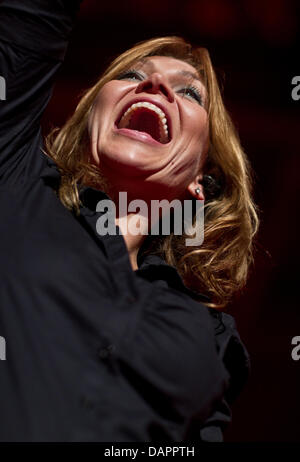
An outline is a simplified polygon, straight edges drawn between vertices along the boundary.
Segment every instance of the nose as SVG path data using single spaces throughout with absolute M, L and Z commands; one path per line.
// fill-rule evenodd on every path
M 151 74 L 148 78 L 142 81 L 136 88 L 135 92 L 138 93 L 145 92 L 153 94 L 162 93 L 167 99 L 171 104 L 174 100 L 174 94 L 173 90 L 169 85 L 167 81 L 163 75 L 156 72 Z

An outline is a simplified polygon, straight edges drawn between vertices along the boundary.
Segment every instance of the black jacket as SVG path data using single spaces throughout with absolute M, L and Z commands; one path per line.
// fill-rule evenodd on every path
M 76 217 L 62 205 L 55 193 L 60 177 L 55 164 L 42 153 L 43 143 L 40 130 L 40 119 L 49 99 L 53 78 L 63 59 L 76 11 L 80 2 L 56 0 L 6 1 L 0 4 L 0 74 L 6 81 L 6 99 L 0 101 L 0 334 L 6 340 L 6 360 L 0 361 L 0 441 L 222 441 L 222 429 L 231 419 L 230 405 L 240 391 L 247 377 L 249 365 L 249 357 L 239 337 L 232 316 L 206 308 L 201 295 L 195 300 L 195 294 L 186 288 L 176 270 L 156 255 L 138 256 L 138 271 L 132 271 L 123 235 L 98 236 L 95 224 L 100 213 L 95 211 L 95 204 L 107 195 L 91 188 L 85 188 L 81 194 L 83 205 L 80 216 Z

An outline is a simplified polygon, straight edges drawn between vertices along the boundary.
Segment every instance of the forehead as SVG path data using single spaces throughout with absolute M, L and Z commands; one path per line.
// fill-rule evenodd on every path
M 175 74 L 180 74 L 187 77 L 190 77 L 199 79 L 200 77 L 196 69 L 190 64 L 186 62 L 176 58 L 164 56 L 150 56 L 137 61 L 142 67 L 151 72 L 159 71 L 170 75 Z

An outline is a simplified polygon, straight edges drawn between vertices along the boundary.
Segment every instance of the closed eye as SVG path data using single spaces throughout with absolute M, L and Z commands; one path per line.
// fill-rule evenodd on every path
M 133 69 L 128 69 L 130 70 L 124 71 L 115 78 L 118 80 L 137 80 L 142 81 L 144 78 L 144 76 L 139 72 Z

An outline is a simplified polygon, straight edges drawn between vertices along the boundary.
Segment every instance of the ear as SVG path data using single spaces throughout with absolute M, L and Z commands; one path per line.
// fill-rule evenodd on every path
M 205 200 L 204 189 L 202 183 L 203 175 L 197 175 L 193 181 L 188 185 L 187 190 L 193 197 L 199 200 Z

